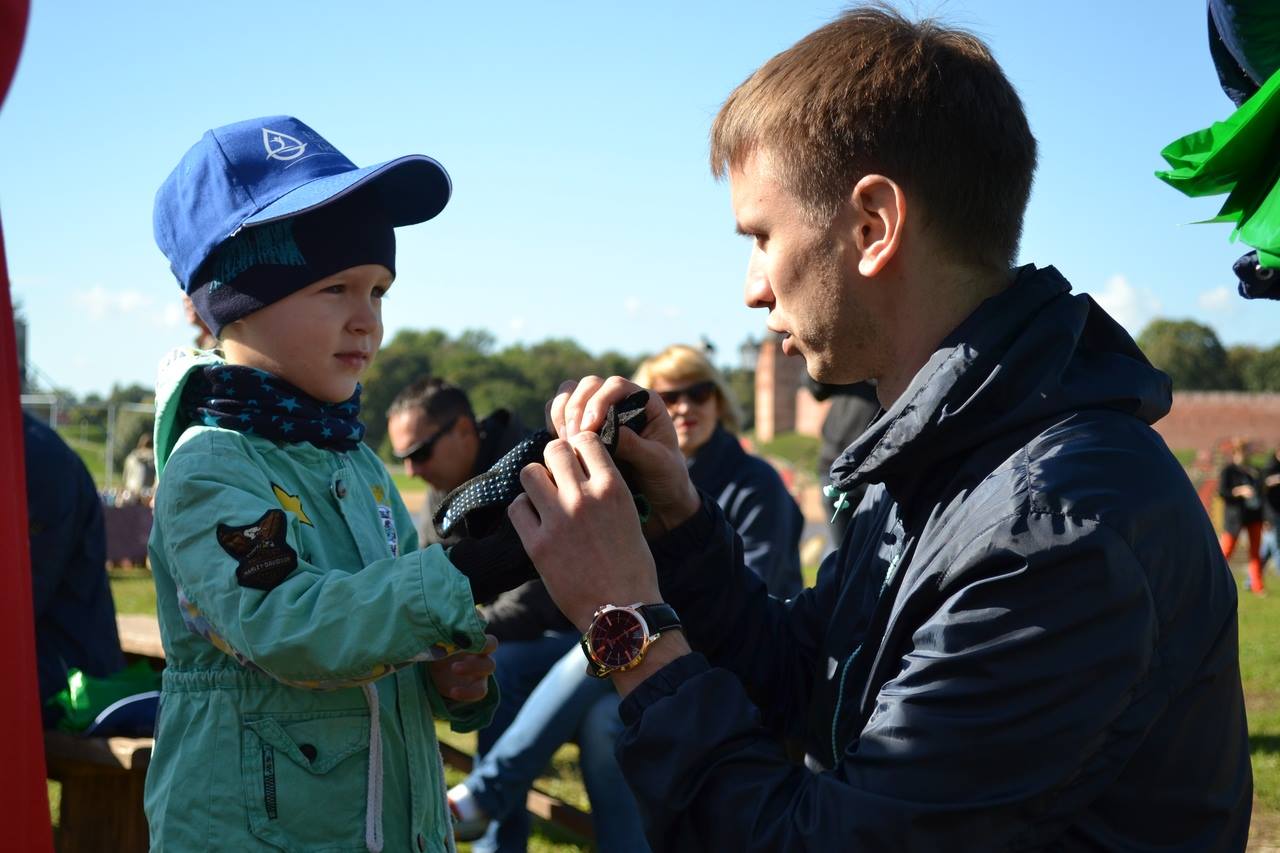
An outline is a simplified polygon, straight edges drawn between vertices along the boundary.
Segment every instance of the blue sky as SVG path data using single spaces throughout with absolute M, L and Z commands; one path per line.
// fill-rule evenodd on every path
M 763 332 L 764 314 L 743 307 L 741 296 L 748 246 L 734 231 L 727 188 L 709 175 L 706 150 L 708 126 L 726 94 L 762 62 L 837 14 L 844 4 L 831 2 L 445 3 L 102 3 L 85 0 L 36 0 L 17 78 L 0 115 L 0 201 L 13 288 L 30 324 L 29 358 L 63 388 L 105 392 L 113 382 L 151 382 L 162 353 L 191 339 L 181 317 L 179 290 L 150 235 L 153 192 L 182 154 L 208 127 L 283 112 L 305 120 L 361 166 L 408 153 L 428 153 L 445 164 L 454 180 L 454 199 L 438 220 L 399 231 L 398 281 L 385 308 L 389 338 L 398 328 L 488 329 L 503 343 L 572 336 L 589 349 L 640 353 L 707 335 L 729 362 L 745 337 Z M 1022 261 L 1056 265 L 1078 288 L 1094 295 L 1135 334 L 1153 316 L 1194 317 L 1213 326 L 1225 343 L 1274 344 L 1280 308 L 1235 297 L 1230 264 L 1244 249 L 1229 243 L 1226 225 L 1187 225 L 1216 213 L 1218 200 L 1187 200 L 1151 177 L 1164 144 L 1230 113 L 1207 54 L 1204 5 L 1200 0 L 1050 3 L 1003 0 L 953 0 L 905 7 L 972 29 L 988 41 L 1024 100 L 1042 154 L 1022 245 Z

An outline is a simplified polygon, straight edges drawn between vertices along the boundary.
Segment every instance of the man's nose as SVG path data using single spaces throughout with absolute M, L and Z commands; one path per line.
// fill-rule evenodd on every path
M 762 308 L 771 309 L 774 305 L 775 300 L 762 254 L 759 249 L 753 247 L 747 270 L 744 291 L 744 301 L 749 308 Z

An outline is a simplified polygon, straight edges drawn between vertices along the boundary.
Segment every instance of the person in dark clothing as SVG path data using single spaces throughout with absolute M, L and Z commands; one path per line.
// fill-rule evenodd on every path
M 1248 566 L 1249 576 L 1248 587 L 1256 594 L 1264 594 L 1262 570 L 1261 549 L 1264 514 L 1263 482 L 1259 472 L 1248 464 L 1244 442 L 1236 439 L 1232 448 L 1232 461 L 1222 469 L 1219 478 L 1219 495 L 1223 501 L 1223 529 L 1220 535 L 1220 544 L 1224 558 L 1230 560 L 1242 529 L 1248 533 L 1249 562 Z
M 1262 472 L 1264 497 L 1263 508 L 1264 521 L 1260 557 L 1264 570 L 1270 564 L 1273 571 L 1280 575 L 1280 567 L 1272 562 L 1280 553 L 1280 543 L 1277 539 L 1277 527 L 1280 523 L 1280 448 L 1276 448 Z
M 91 476 L 82 461 L 53 430 L 23 412 L 24 444 L 39 688 L 42 704 L 67 686 L 68 669 L 75 667 L 90 676 L 104 677 L 119 671 L 125 664 L 119 642 L 113 601 L 106 572 L 106 547 L 102 505 Z M 58 712 L 45 705 L 45 726 L 52 726 L 57 720 Z
M 549 409 L 559 438 L 525 471 L 509 516 L 554 600 L 581 631 L 588 664 L 623 694 L 619 758 L 656 850 L 1244 850 L 1253 784 L 1238 660 L 1236 589 L 1208 518 L 1182 468 L 1150 425 L 1169 412 L 1172 386 L 1116 322 L 1051 267 L 1012 266 L 1034 169 L 1036 147 L 1018 97 L 985 45 L 974 36 L 875 6 L 853 9 L 768 62 L 730 95 L 712 126 L 712 164 L 727 175 L 738 229 L 752 239 L 745 294 L 816 380 L 839 384 L 874 378 L 885 412 L 835 463 L 832 482 L 840 492 L 869 484 L 845 541 L 819 570 L 816 586 L 783 603 L 743 566 L 739 541 L 715 503 L 689 482 L 664 405 L 651 398 L 643 433 L 621 435 L 615 455 L 631 478 L 624 482 L 597 434 L 606 407 L 637 389 L 623 378 L 588 377 L 564 385 Z M 800 738 L 808 767 L 789 763 L 779 737 Z M 652 512 L 640 522 L 630 490 L 644 493 Z
M 815 399 L 832 401 L 822 425 L 817 474 L 825 493 L 830 490 L 831 468 L 835 461 L 856 438 L 863 433 L 881 409 L 873 383 L 862 382 L 845 385 L 833 385 L 809 380 L 809 385 Z M 842 506 L 833 506 L 828 526 L 833 547 L 838 547 L 843 540 L 852 517 L 852 511 L 861 500 L 866 486 L 861 486 L 843 496 Z
M 399 393 L 388 408 L 388 435 L 394 455 L 403 461 L 405 473 L 423 479 L 431 488 L 420 536 L 423 546 L 441 540 L 430 523 L 435 511 L 448 493 L 473 477 L 484 472 L 529 434 L 516 416 L 506 409 L 499 409 L 483 419 L 477 420 L 465 391 L 437 377 L 425 377 L 410 384 Z M 577 641 L 577 634 L 549 597 L 541 580 L 532 580 L 479 606 L 488 632 L 498 639 L 500 645 L 493 655 L 500 700 L 490 725 L 477 733 L 477 753 L 483 757 L 512 722 L 522 705 L 556 660 Z M 499 824 L 495 824 L 487 837 L 477 842 L 476 851 L 524 848 L 530 827 L 528 815 L 521 809 Z
M 562 743 L 575 738 L 580 746 L 582 773 L 589 796 L 598 845 L 610 853 L 647 852 L 636 806 L 613 755 L 621 727 L 617 712 L 618 697 L 607 682 L 587 676 L 578 651 L 573 649 L 556 664 L 525 703 L 515 721 L 461 784 L 449 791 L 450 800 L 461 817 L 458 838 L 464 841 L 481 831 L 487 819 L 523 810 L 528 789 Z M 767 461 L 747 453 L 734 435 L 738 428 L 737 408 L 727 382 L 701 351 L 686 345 L 674 345 L 643 361 L 632 379 L 657 394 L 670 414 L 692 483 L 716 502 L 741 540 L 745 568 L 759 576 L 770 595 L 784 600 L 796 596 L 803 586 L 798 552 L 804 517 L 778 474 Z

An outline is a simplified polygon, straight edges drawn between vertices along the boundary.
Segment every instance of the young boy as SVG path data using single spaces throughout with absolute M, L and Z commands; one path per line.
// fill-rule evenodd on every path
M 438 545 L 419 551 L 414 525 L 382 463 L 361 441 L 358 382 L 382 340 L 381 302 L 394 277 L 395 227 L 431 219 L 446 205 L 451 187 L 445 170 L 432 159 L 415 155 L 361 170 L 312 130 L 292 117 L 269 117 L 211 130 L 190 150 L 156 194 L 156 240 L 202 319 L 221 342 L 222 352 L 179 351 L 162 364 L 157 390 L 156 465 L 161 473 L 150 552 L 167 667 L 145 799 L 153 850 L 452 850 L 452 835 L 432 717 L 443 717 L 464 732 L 486 724 L 498 697 L 488 687 L 493 646 L 475 609 L 469 585 Z

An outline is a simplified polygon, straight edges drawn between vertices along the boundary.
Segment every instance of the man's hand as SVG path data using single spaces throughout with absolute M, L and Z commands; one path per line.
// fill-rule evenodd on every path
M 634 471 L 634 484 L 649 502 L 652 512 L 644 532 L 652 538 L 674 528 L 692 516 L 700 507 L 700 499 L 688 476 L 687 465 L 678 447 L 675 430 L 665 405 L 651 392 L 645 408 L 646 428 L 638 434 L 630 430 L 619 430 L 616 456 Z M 562 439 L 571 439 L 580 433 L 599 431 L 608 408 L 642 388 L 620 377 L 605 379 L 589 375 L 581 380 L 562 383 L 548 410 L 548 428 Z
M 525 491 L 507 509 L 513 525 L 558 608 L 582 632 L 590 625 L 595 609 L 604 604 L 655 603 L 661 601 L 653 559 L 645 542 L 630 491 L 597 434 L 579 431 L 570 440 L 556 439 L 548 444 L 544 453 L 545 465 L 530 464 L 520 472 Z
M 451 702 L 466 703 L 478 701 L 486 697 L 489 677 L 495 670 L 495 664 L 491 656 L 498 646 L 496 637 L 486 634 L 486 644 L 479 653 L 459 653 L 427 664 L 431 679 L 441 697 Z

